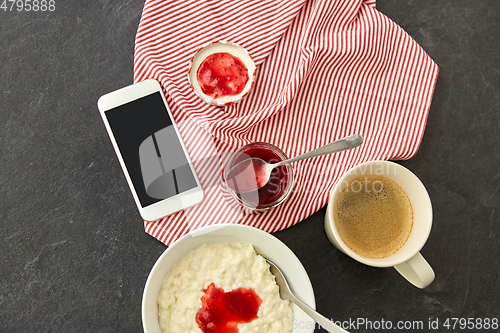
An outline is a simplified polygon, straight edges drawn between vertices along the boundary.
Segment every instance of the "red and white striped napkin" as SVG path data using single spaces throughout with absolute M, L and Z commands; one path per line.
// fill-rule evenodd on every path
M 205 198 L 202 203 L 163 219 L 145 223 L 146 232 L 168 245 L 191 230 L 207 225 L 219 223 L 237 223 L 253 226 L 268 232 L 278 231 L 298 223 L 324 206 L 335 183 L 351 167 L 368 160 L 408 159 L 416 153 L 423 135 L 439 68 L 416 42 L 394 22 L 376 10 L 374 0 L 269 0 L 265 1 L 239 0 L 173 0 L 169 1 L 147 0 L 136 36 L 134 66 L 135 82 L 154 77 L 160 82 L 204 190 Z M 294 163 L 296 183 L 292 194 L 283 204 L 264 213 L 246 214 L 226 199 L 221 188 L 222 168 L 230 153 L 250 142 L 261 141 L 279 146 L 290 158 L 351 134 L 360 134 L 366 139 L 362 146 L 353 150 Z M 258 66 L 256 82 L 252 91 L 242 102 L 223 109 L 205 104 L 192 92 L 187 79 L 187 70 L 190 59 L 203 44 L 219 40 L 234 42 L 248 49 Z

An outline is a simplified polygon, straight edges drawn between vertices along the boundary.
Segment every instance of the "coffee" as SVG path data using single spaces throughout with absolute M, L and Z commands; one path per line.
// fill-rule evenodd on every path
M 368 175 L 359 177 L 342 186 L 340 192 L 337 196 L 334 203 L 334 217 L 335 225 L 340 237 L 349 248 L 360 255 L 369 258 L 385 258 L 395 253 L 402 248 L 408 239 L 413 227 L 413 210 L 408 196 L 398 184 L 391 180 L 378 175 Z

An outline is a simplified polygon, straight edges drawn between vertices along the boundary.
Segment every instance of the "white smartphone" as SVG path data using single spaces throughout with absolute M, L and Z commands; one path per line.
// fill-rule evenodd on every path
M 98 101 L 98 107 L 116 153 L 127 180 L 140 213 L 145 220 L 152 221 L 199 203 L 203 198 L 203 192 L 200 184 L 180 136 L 164 97 L 159 83 L 153 79 L 148 79 L 102 96 Z

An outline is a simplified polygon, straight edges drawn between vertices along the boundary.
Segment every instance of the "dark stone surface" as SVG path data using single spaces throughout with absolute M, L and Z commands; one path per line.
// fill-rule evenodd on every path
M 57 1 L 54 12 L 0 12 L 0 332 L 141 332 L 141 293 L 149 271 L 166 246 L 146 234 L 96 107 L 97 99 L 103 94 L 132 83 L 134 39 L 143 6 L 142 1 Z M 426 1 L 378 0 L 377 8 L 404 28 L 441 67 L 423 142 L 416 157 L 402 163 L 419 176 L 428 189 L 434 207 L 434 226 L 422 253 L 436 271 L 436 279 L 425 291 L 414 288 L 391 269 L 378 269 L 362 265 L 335 250 L 327 240 L 323 227 L 324 209 L 294 227 L 275 234 L 295 252 L 308 272 L 315 291 L 318 310 L 328 317 L 343 321 L 364 318 L 373 321 L 423 321 L 424 329 L 404 330 L 450 332 L 441 324 L 448 318 L 499 318 L 500 251 L 499 230 L 500 198 L 500 56 L 500 2 L 485 0 Z M 428 330 L 429 318 L 441 321 L 439 330 Z

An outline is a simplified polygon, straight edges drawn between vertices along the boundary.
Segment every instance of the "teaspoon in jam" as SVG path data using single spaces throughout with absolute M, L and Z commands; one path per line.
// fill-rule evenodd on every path
M 357 147 L 363 143 L 363 138 L 360 134 L 355 134 L 338 140 L 298 156 L 273 164 L 268 163 L 259 158 L 251 158 L 243 160 L 231 168 L 227 176 L 227 185 L 237 193 L 247 193 L 264 187 L 269 181 L 272 170 L 277 167 L 290 163 L 318 156 L 330 154 L 352 149 Z

